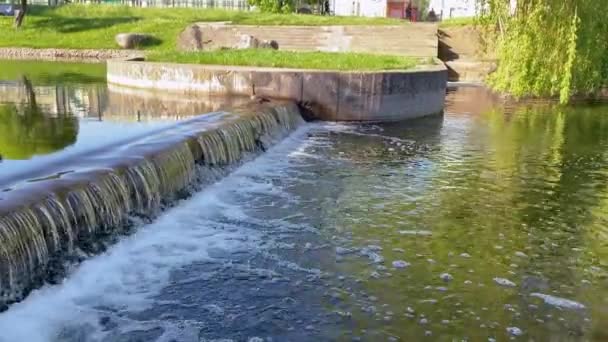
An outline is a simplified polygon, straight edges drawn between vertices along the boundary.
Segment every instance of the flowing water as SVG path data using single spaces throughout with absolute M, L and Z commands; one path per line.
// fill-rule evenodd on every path
M 357 340 L 370 341 L 467 340 L 604 341 L 608 339 L 608 110 L 608 106 L 599 104 L 562 107 L 540 104 L 504 105 L 480 88 L 459 88 L 449 91 L 445 115 L 397 124 L 359 125 L 305 123 L 282 142 L 214 184 L 177 203 L 152 222 L 144 222 L 103 253 L 74 266 L 60 284 L 44 286 L 0 315 L 0 341 L 292 341 Z M 232 157 L 225 153 L 213 163 L 229 163 Z M 201 146 L 214 143 L 210 137 Z

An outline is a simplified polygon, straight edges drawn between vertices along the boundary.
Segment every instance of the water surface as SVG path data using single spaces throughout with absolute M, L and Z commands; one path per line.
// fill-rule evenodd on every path
M 503 105 L 481 88 L 460 88 L 449 92 L 445 116 L 385 125 L 308 124 L 261 157 L 245 165 L 220 182 L 172 208 L 153 223 L 144 225 L 100 256 L 93 257 L 74 269 L 63 284 L 45 287 L 0 315 L 0 341 L 206 341 L 223 339 L 259 341 L 360 340 L 368 341 L 469 340 L 580 340 L 603 341 L 608 339 L 608 196 L 608 106 Z
M 180 120 L 217 109 L 222 102 L 216 103 L 204 99 L 180 98 L 174 96 L 107 86 L 105 64 L 89 64 L 12 61 L 0 61 L 0 164 L 0 186 L 7 187 L 18 181 L 40 177 L 54 165 L 64 163 L 86 153 L 92 153 L 99 148 L 117 145 L 167 127 Z

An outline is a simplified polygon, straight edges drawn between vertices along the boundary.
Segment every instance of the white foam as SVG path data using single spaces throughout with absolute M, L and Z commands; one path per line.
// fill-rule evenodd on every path
M 585 305 L 581 303 L 571 300 L 550 295 L 539 293 L 531 293 L 530 296 L 539 298 L 543 299 L 546 304 L 558 307 L 569 309 L 585 309 Z
M 210 259 L 208 252 L 210 248 L 229 250 L 246 248 L 247 242 L 242 233 L 220 230 L 209 224 L 200 209 L 213 202 L 213 194 L 202 193 L 178 208 L 167 212 L 154 223 L 144 227 L 133 235 L 121 241 L 106 253 L 88 260 L 81 264 L 73 274 L 59 286 L 48 286 L 34 292 L 24 301 L 13 306 L 5 313 L 0 316 L 0 341 L 5 342 L 19 341 L 41 342 L 53 340 L 63 326 L 70 322 L 88 323 L 97 327 L 97 317 L 94 307 L 103 306 L 121 309 L 140 310 L 150 306 L 153 301 L 152 297 L 160 291 L 168 282 L 171 270 L 194 261 Z
M 123 239 L 103 254 L 92 258 L 79 265 L 62 284 L 44 287 L 31 293 L 23 302 L 15 304 L 7 311 L 0 315 L 0 342 L 26 341 L 31 342 L 55 341 L 60 330 L 71 324 L 90 325 L 91 330 L 86 334 L 90 340 L 102 340 L 104 335 L 99 324 L 99 314 L 96 308 L 107 307 L 120 311 L 139 311 L 154 305 L 154 298 L 170 282 L 170 271 L 195 262 L 207 260 L 214 261 L 209 252 L 217 249 L 229 251 L 248 250 L 258 248 L 261 242 L 257 231 L 234 225 L 219 223 L 213 219 L 221 215 L 236 220 L 250 220 L 244 209 L 221 200 L 231 192 L 250 192 L 279 193 L 270 182 L 252 180 L 251 176 L 260 175 L 269 170 L 280 172 L 277 168 L 287 165 L 288 159 L 302 157 L 288 154 L 303 142 L 310 125 L 304 125 L 283 142 L 256 160 L 246 164 L 230 176 L 161 215 L 155 222 L 140 228 L 132 235 Z

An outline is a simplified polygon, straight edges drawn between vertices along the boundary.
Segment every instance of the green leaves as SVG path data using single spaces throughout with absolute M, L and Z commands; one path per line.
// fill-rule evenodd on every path
M 482 15 L 482 21 L 496 25 L 496 29 L 493 33 L 498 39 L 499 68 L 489 79 L 490 84 L 498 90 L 506 92 L 518 97 L 559 97 L 561 103 L 566 103 L 574 96 L 591 96 L 608 84 L 608 23 L 600 13 L 608 13 L 608 0 L 518 0 L 516 8 L 510 8 L 510 0 L 481 0 L 482 6 L 486 10 Z
M 294 0 L 249 0 L 250 5 L 258 7 L 261 12 L 270 13 L 291 13 L 295 10 Z

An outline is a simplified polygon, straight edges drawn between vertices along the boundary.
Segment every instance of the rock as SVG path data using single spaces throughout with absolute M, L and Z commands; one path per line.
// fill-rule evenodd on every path
M 515 283 L 505 278 L 502 278 L 496 277 L 492 279 L 499 285 L 509 287 L 515 287 L 516 285 Z
M 539 298 L 543 300 L 546 304 L 566 309 L 574 309 L 576 310 L 585 309 L 585 305 L 581 303 L 571 300 L 550 295 L 539 293 L 531 293 L 530 296 Z
M 269 41 L 267 40 L 261 41 L 257 38 L 251 35 L 245 35 L 241 35 L 240 39 L 235 49 L 274 49 L 278 49 L 278 43 L 273 40 Z
M 453 276 L 448 273 L 442 273 L 440 276 L 440 278 L 446 282 L 448 282 L 452 280 L 453 278 Z
M 396 260 L 392 262 L 392 266 L 395 268 L 405 268 L 411 265 L 407 262 L 402 260 Z
M 540 292 L 548 290 L 550 288 L 548 280 L 544 278 L 536 276 L 527 276 L 522 279 L 521 287 L 522 291 L 527 292 Z
M 260 41 L 256 38 L 254 36 L 248 35 L 241 35 L 238 45 L 235 47 L 238 49 L 254 49 L 259 47 Z
M 115 36 L 115 40 L 118 45 L 123 49 L 132 49 L 143 46 L 147 45 L 155 40 L 151 35 L 136 33 L 120 33 Z
M 524 253 L 520 251 L 516 251 L 518 252 L 515 252 L 515 256 L 523 258 L 527 258 L 527 255 Z
M 509 335 L 514 336 L 519 336 L 523 334 L 522 330 L 520 328 L 516 327 L 507 327 L 506 329 Z
M 203 35 L 201 29 L 198 25 L 194 24 L 185 28 L 179 35 L 177 39 L 177 46 L 178 50 L 187 51 L 196 51 L 203 50 Z
M 337 255 L 346 255 L 351 253 L 354 251 L 351 249 L 337 246 L 335 249 Z
M 278 50 L 279 49 L 279 45 L 277 41 L 273 40 L 264 40 L 260 42 L 259 48 L 262 48 Z

